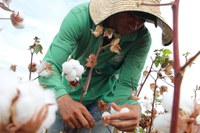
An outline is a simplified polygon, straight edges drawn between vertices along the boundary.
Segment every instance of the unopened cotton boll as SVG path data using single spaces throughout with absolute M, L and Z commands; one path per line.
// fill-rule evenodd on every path
M 154 119 L 153 124 L 154 128 L 159 131 L 165 133 L 169 133 L 170 131 L 171 117 L 171 113 L 168 113 L 159 115 Z
M 1 68 L 0 71 L 0 86 L 1 84 L 0 89 L 0 123 L 7 124 L 8 124 L 10 115 L 10 107 L 13 99 L 16 97 L 17 93 L 17 86 L 20 81 L 19 80 L 19 79 L 14 72 Z

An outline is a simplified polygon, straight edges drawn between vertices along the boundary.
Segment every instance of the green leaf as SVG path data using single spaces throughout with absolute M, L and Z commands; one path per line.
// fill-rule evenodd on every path
M 41 55 L 42 53 L 43 48 L 41 44 L 37 44 L 34 48 L 34 51 L 37 55 L 40 51 Z
M 172 53 L 171 50 L 167 49 L 164 49 L 163 54 L 164 55 L 168 55 Z

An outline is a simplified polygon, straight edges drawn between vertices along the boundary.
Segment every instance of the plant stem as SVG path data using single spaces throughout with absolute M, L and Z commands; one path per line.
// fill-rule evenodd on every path
M 174 83 L 174 89 L 173 104 L 172 117 L 171 122 L 170 133 L 175 133 L 177 132 L 178 122 L 179 104 L 180 94 L 181 90 L 180 90 L 182 79 L 182 75 L 181 77 L 179 71 L 180 69 L 179 51 L 178 36 L 178 14 L 179 4 L 179 0 L 175 0 L 172 7 L 173 11 L 173 47 L 174 65 L 174 72 L 175 76 Z
M 93 73 L 94 66 L 90 67 L 90 70 L 86 81 L 83 87 L 83 91 L 81 95 L 80 101 L 82 101 L 83 97 L 87 92 L 90 82 L 92 75 L 92 71 Z M 96 59 L 97 59 L 102 48 L 103 40 L 102 36 L 101 39 L 98 49 L 96 53 Z
M 137 96 L 138 98 L 140 94 L 144 85 L 150 74 L 154 63 L 157 58 L 157 55 L 156 58 L 153 60 L 148 73 L 146 77 L 140 86 L 139 90 L 137 94 Z
M 34 51 L 33 53 L 30 49 L 31 55 L 31 60 L 30 65 L 29 76 L 29 80 L 31 80 L 31 76 L 32 72 L 31 73 L 32 68 L 33 58 Z
M 151 114 L 151 118 L 150 122 L 149 133 L 151 133 L 151 129 L 153 122 L 153 116 L 154 118 L 153 113 L 154 113 L 153 109 L 154 111 L 154 107 L 156 96 L 156 95 L 157 81 L 159 76 L 157 75 L 156 79 L 155 80 L 155 85 L 153 97 L 152 107 Z M 160 70 L 159 69 L 159 71 L 160 71 Z

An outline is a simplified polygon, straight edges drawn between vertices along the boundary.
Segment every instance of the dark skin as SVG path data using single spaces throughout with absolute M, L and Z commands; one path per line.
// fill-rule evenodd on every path
M 68 126 L 72 128 L 90 128 L 94 127 L 95 123 L 95 121 L 84 105 L 79 102 L 72 100 L 69 95 L 64 95 L 57 99 L 59 110 L 63 119 Z M 117 128 L 118 129 L 122 131 L 129 131 L 127 132 L 133 131 L 136 127 L 138 123 L 140 118 L 140 114 L 141 110 L 139 105 L 129 105 L 123 104 L 125 105 L 117 105 L 113 103 L 111 105 L 114 109 L 118 111 L 122 108 L 124 107 L 128 107 L 130 111 L 127 113 L 114 114 L 107 117 L 107 119 L 106 123 Z M 131 32 L 137 31 L 138 29 L 144 25 L 144 20 L 128 12 L 123 12 L 114 15 L 108 18 L 105 22 L 106 27 L 114 29 L 116 32 L 122 35 L 127 34 Z

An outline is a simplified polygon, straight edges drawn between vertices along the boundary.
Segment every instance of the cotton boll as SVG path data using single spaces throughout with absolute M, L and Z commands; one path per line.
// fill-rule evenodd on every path
M 32 118 L 36 110 L 39 110 L 40 107 L 44 105 L 44 96 L 42 92 L 43 91 L 41 87 L 37 84 L 33 82 L 29 81 L 29 82 L 20 83 L 18 87 L 20 92 L 20 96 L 16 103 L 16 114 L 15 123 L 19 124 L 23 124 L 27 122 Z
M 164 94 L 162 101 L 162 105 L 167 111 L 172 112 L 173 102 L 173 92 L 168 92 Z
M 120 112 L 116 111 L 112 106 L 110 109 L 110 113 L 112 114 L 116 114 Z
M 106 111 L 104 113 L 103 111 L 102 117 L 105 117 L 110 115 L 110 113 Z
M 65 78 L 69 81 L 74 81 L 76 79 L 76 75 L 77 73 L 75 69 L 72 69 L 72 70 L 69 74 L 65 75 Z
M 145 110 L 151 110 L 152 108 L 152 103 L 153 99 L 149 98 L 147 98 L 142 101 L 141 102 L 142 108 L 143 106 Z
M 154 119 L 153 124 L 154 128 L 159 131 L 161 132 L 162 131 L 164 133 L 169 133 L 170 131 L 171 117 L 171 113 L 168 113 L 159 115 Z
M 81 77 L 84 72 L 85 71 L 83 66 L 81 65 L 77 66 L 76 65 L 77 75 L 79 77 Z
M 57 106 L 55 94 L 53 90 L 50 90 L 48 89 L 43 91 L 44 95 L 44 102 L 47 104 L 51 103 L 49 104 L 51 104 L 48 109 L 48 113 L 46 118 L 41 126 L 40 130 L 38 131 L 40 131 L 44 128 L 48 128 L 52 125 L 55 120 L 56 116 L 56 114 L 55 114 L 58 108 Z
M 62 69 L 64 73 L 64 74 L 68 74 L 72 71 L 73 67 L 73 64 L 69 62 L 66 62 L 62 64 Z
M 198 115 L 196 119 L 197 124 L 200 124 L 200 115 Z
M 108 125 L 106 122 L 106 117 L 112 114 L 110 114 L 110 113 L 106 111 L 106 113 L 105 111 L 102 115 L 102 120 L 105 126 L 109 126 Z
M 195 103 L 194 104 L 194 99 L 189 96 L 186 94 L 181 94 L 180 103 L 180 108 L 186 113 L 190 116 L 194 111 L 194 107 Z
M 128 113 L 130 111 L 127 107 L 123 107 L 120 111 L 119 113 Z
M 10 112 L 9 110 L 11 105 L 12 101 L 17 94 L 17 84 L 20 82 L 18 77 L 15 74 L 15 73 L 5 69 L 1 68 L 0 71 L 0 86 L 1 84 L 0 89 L 0 123 L 7 124 L 9 122 Z
M 74 67 L 77 66 L 81 65 L 79 64 L 81 63 L 77 60 L 71 59 L 69 62 L 73 64 Z

